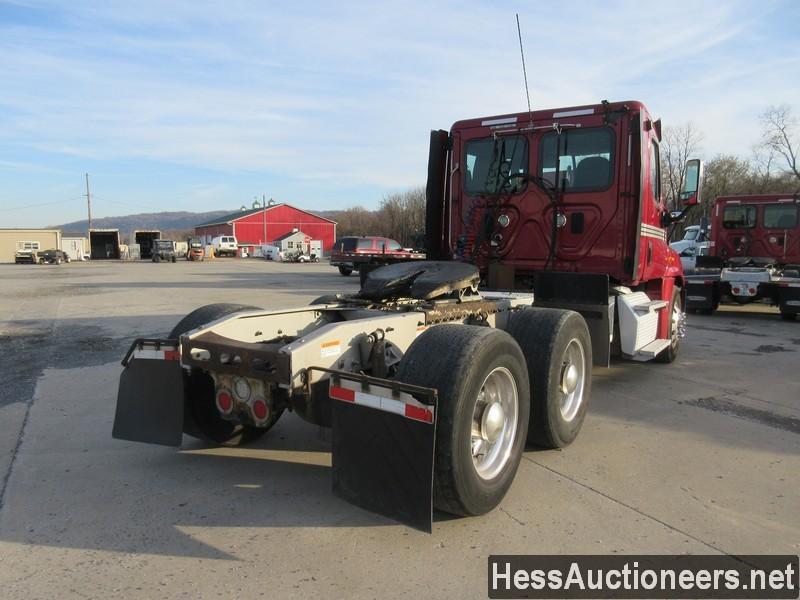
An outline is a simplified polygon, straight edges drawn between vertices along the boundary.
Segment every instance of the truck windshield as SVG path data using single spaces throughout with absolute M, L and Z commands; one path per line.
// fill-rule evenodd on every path
M 699 233 L 699 229 L 688 229 L 686 231 L 683 239 L 691 241 L 696 239 L 697 238 Z
M 723 215 L 723 227 L 727 229 L 738 229 L 751 228 L 755 227 L 756 221 L 756 207 L 751 205 L 729 205 L 724 208 Z
M 159 249 L 171 249 L 172 247 L 172 242 L 170 241 L 158 240 L 155 241 L 155 246 Z
M 528 170 L 528 144 L 524 136 L 516 135 L 512 136 L 502 136 L 468 141 L 465 146 L 464 171 L 464 186 L 466 193 L 471 195 L 486 194 L 494 194 L 504 192 L 517 193 L 525 188 Z
M 590 128 L 576 130 L 566 129 L 560 134 L 553 132 L 546 133 L 541 138 L 539 154 L 539 176 L 559 189 L 562 185 L 568 191 L 598 191 L 607 189 L 612 183 L 614 152 L 614 134 L 609 128 Z M 556 166 L 556 156 L 560 157 Z
M 788 204 L 783 204 L 779 205 L 770 205 L 764 207 L 763 223 L 765 228 L 774 229 L 790 229 L 796 227 L 798 220 L 798 209 L 796 205 Z

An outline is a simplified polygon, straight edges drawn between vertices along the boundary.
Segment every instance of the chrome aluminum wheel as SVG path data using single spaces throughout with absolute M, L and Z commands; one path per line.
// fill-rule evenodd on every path
M 686 334 L 686 315 L 678 302 L 675 301 L 671 317 L 672 321 L 672 345 L 675 346 L 679 339 L 683 339 Z
M 563 357 L 558 391 L 559 395 L 559 406 L 563 420 L 568 422 L 573 420 L 578 413 L 583 402 L 587 368 L 585 354 L 583 346 L 577 338 L 573 338 L 566 347 Z
M 478 393 L 473 411 L 471 434 L 471 450 L 473 461 L 477 474 L 484 480 L 491 480 L 500 473 L 509 460 L 515 440 L 519 416 L 519 401 L 516 381 L 510 371 L 503 367 L 497 367 L 487 375 Z

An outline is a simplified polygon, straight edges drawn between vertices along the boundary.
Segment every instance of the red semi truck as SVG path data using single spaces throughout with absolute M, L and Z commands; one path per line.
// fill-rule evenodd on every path
M 800 200 L 799 194 L 774 194 L 770 195 L 743 195 L 718 197 L 713 206 L 710 256 L 698 256 L 696 269 L 687 273 L 687 308 L 709 314 L 716 310 L 721 301 L 731 301 L 740 304 L 763 302 L 779 307 L 783 320 L 794 320 L 800 309 Z
M 635 360 L 675 360 L 683 330 L 683 275 L 678 255 L 667 246 L 665 228 L 672 220 L 661 198 L 659 170 L 660 125 L 640 102 L 607 103 L 461 121 L 431 135 L 426 214 L 427 260 L 388 265 L 369 272 L 357 294 L 321 296 L 309 306 L 277 310 L 229 304 L 202 306 L 182 319 L 164 339 L 135 339 L 124 359 L 113 432 L 115 438 L 178 446 L 184 433 L 218 444 L 238 445 L 261 437 L 288 410 L 311 423 L 332 428 L 332 490 L 342 499 L 430 532 L 433 507 L 458 515 L 480 515 L 497 507 L 510 486 L 527 443 L 552 448 L 569 446 L 581 430 L 591 393 L 592 363 L 607 365 L 612 352 Z M 702 164 L 690 160 L 683 196 L 688 209 L 701 195 Z

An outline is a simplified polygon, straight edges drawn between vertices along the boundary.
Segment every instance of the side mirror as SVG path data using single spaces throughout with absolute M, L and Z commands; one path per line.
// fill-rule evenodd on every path
M 701 199 L 701 192 L 703 176 L 703 163 L 698 159 L 691 159 L 686 162 L 684 180 L 680 195 L 680 200 L 683 205 L 687 207 L 697 205 Z

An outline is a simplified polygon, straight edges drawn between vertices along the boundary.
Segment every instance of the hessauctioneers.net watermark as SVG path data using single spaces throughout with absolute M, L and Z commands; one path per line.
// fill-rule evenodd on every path
M 800 593 L 800 562 L 797 555 L 767 556 L 763 555 L 747 556 L 706 555 L 702 556 L 633 555 L 581 555 L 565 556 L 543 555 L 493 555 L 488 558 L 488 597 L 494 599 L 531 598 L 586 599 L 602 598 L 629 599 L 703 598 L 716 599 L 795 599 Z

